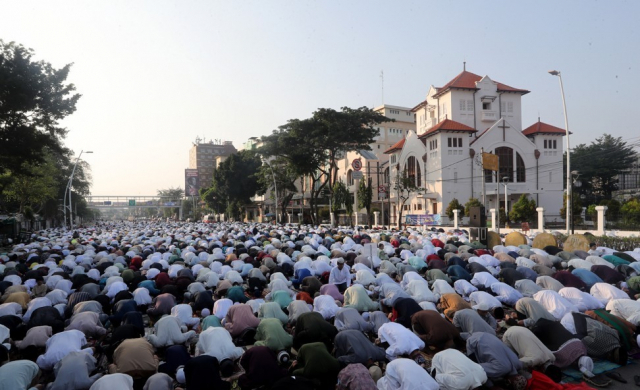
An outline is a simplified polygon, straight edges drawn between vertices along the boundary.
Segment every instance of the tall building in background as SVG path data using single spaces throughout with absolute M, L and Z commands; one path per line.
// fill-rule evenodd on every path
M 189 169 L 195 169 L 198 173 L 198 178 L 199 188 L 206 188 L 211 186 L 213 174 L 216 167 L 229 156 L 237 152 L 231 141 L 224 141 L 219 139 L 215 139 L 207 141 L 197 137 L 189 152 Z

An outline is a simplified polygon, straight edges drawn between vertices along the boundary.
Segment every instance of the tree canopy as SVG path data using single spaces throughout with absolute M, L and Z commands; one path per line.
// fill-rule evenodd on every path
M 41 151 L 46 147 L 55 152 L 62 152 L 62 140 L 68 131 L 58 123 L 76 110 L 76 104 L 81 95 L 75 93 L 75 85 L 65 83 L 72 63 L 56 70 L 51 64 L 44 61 L 35 61 L 33 51 L 13 42 L 6 43 L 0 39 L 0 151 L 0 173 L 10 171 L 14 174 L 28 174 L 32 167 L 31 163 L 44 163 L 45 158 Z
M 588 145 L 584 144 L 577 145 L 572 151 L 571 160 L 572 171 L 577 169 L 582 186 L 578 188 L 574 187 L 574 192 L 585 195 L 587 202 L 596 203 L 603 199 L 611 199 L 612 192 L 617 190 L 618 176 L 628 170 L 632 163 L 637 160 L 637 155 L 632 146 L 623 141 L 621 137 L 615 137 L 605 134 Z
M 202 200 L 216 213 L 223 213 L 235 219 L 241 219 L 241 215 L 245 205 L 249 203 L 251 199 L 258 191 L 260 187 L 258 183 L 258 171 L 262 164 L 261 160 L 254 152 L 248 151 L 243 151 L 231 155 L 217 167 L 214 173 L 211 187 L 201 190 L 200 195 Z
M 337 163 L 348 151 L 371 150 L 370 144 L 372 144 L 379 132 L 375 126 L 383 122 L 394 121 L 367 107 L 354 109 L 347 107 L 342 107 L 340 111 L 328 108 L 321 108 L 314 112 L 311 118 L 303 119 L 293 119 L 281 126 L 270 135 L 262 138 L 263 145 L 257 152 L 266 157 L 278 157 L 286 159 L 298 175 L 304 175 L 309 177 L 311 181 L 311 215 L 316 215 L 318 199 L 325 188 L 332 193 L 338 174 L 338 168 Z

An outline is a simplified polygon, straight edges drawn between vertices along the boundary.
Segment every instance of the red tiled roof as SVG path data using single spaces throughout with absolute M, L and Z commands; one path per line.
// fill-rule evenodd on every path
M 449 119 L 445 119 L 431 128 L 426 131 L 426 132 L 419 136 L 420 139 L 426 138 L 426 137 L 439 131 L 458 131 L 473 132 L 478 131 L 468 126 L 458 122 Z
M 563 129 L 538 121 L 521 132 L 526 136 L 538 134 L 552 134 L 565 135 L 566 133 L 565 129 Z
M 433 96 L 438 96 L 442 94 L 448 90 L 452 88 L 463 89 L 477 89 L 475 82 L 481 81 L 482 77 L 476 74 L 469 72 L 465 70 L 450 81 L 442 87 L 438 88 L 438 92 Z M 497 90 L 501 92 L 516 92 L 524 94 L 529 93 L 529 90 L 514 88 L 496 81 L 497 85 Z
M 401 150 L 403 147 L 406 139 L 404 137 L 390 148 L 383 153 L 385 154 L 389 154 L 397 150 Z

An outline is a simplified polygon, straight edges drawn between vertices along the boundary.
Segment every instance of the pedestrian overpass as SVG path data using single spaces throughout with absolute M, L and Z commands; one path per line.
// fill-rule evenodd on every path
M 103 211 L 121 209 L 143 209 L 154 208 L 158 209 L 167 208 L 179 208 L 179 218 L 182 219 L 183 210 L 182 207 L 182 201 L 191 198 L 183 197 L 177 199 L 174 197 L 152 196 L 130 195 L 90 195 L 85 197 L 87 204 L 87 208 Z

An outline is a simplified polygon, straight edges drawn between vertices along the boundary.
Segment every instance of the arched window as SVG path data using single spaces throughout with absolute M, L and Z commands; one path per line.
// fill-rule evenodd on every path
M 383 177 L 384 175 L 383 182 L 383 183 L 388 184 L 389 182 L 389 169 L 388 167 L 384 170 Z
M 526 180 L 526 170 L 524 162 L 520 154 L 516 152 L 516 181 L 519 182 L 525 182 Z
M 514 161 L 513 160 L 513 149 L 508 147 L 498 147 L 495 151 L 498 156 L 499 160 L 499 181 L 502 182 L 505 177 L 507 182 L 513 182 Z
M 416 168 L 417 162 L 414 156 L 410 156 L 407 160 L 405 164 L 405 174 L 407 178 L 411 179 L 412 182 L 415 183 L 416 177 Z
M 417 187 L 420 187 L 422 184 L 421 169 L 419 165 L 418 164 L 418 160 L 416 160 L 416 181 L 415 183 Z
M 347 184 L 348 186 L 352 186 L 354 183 L 353 175 L 352 174 L 352 170 L 348 170 L 347 175 Z

